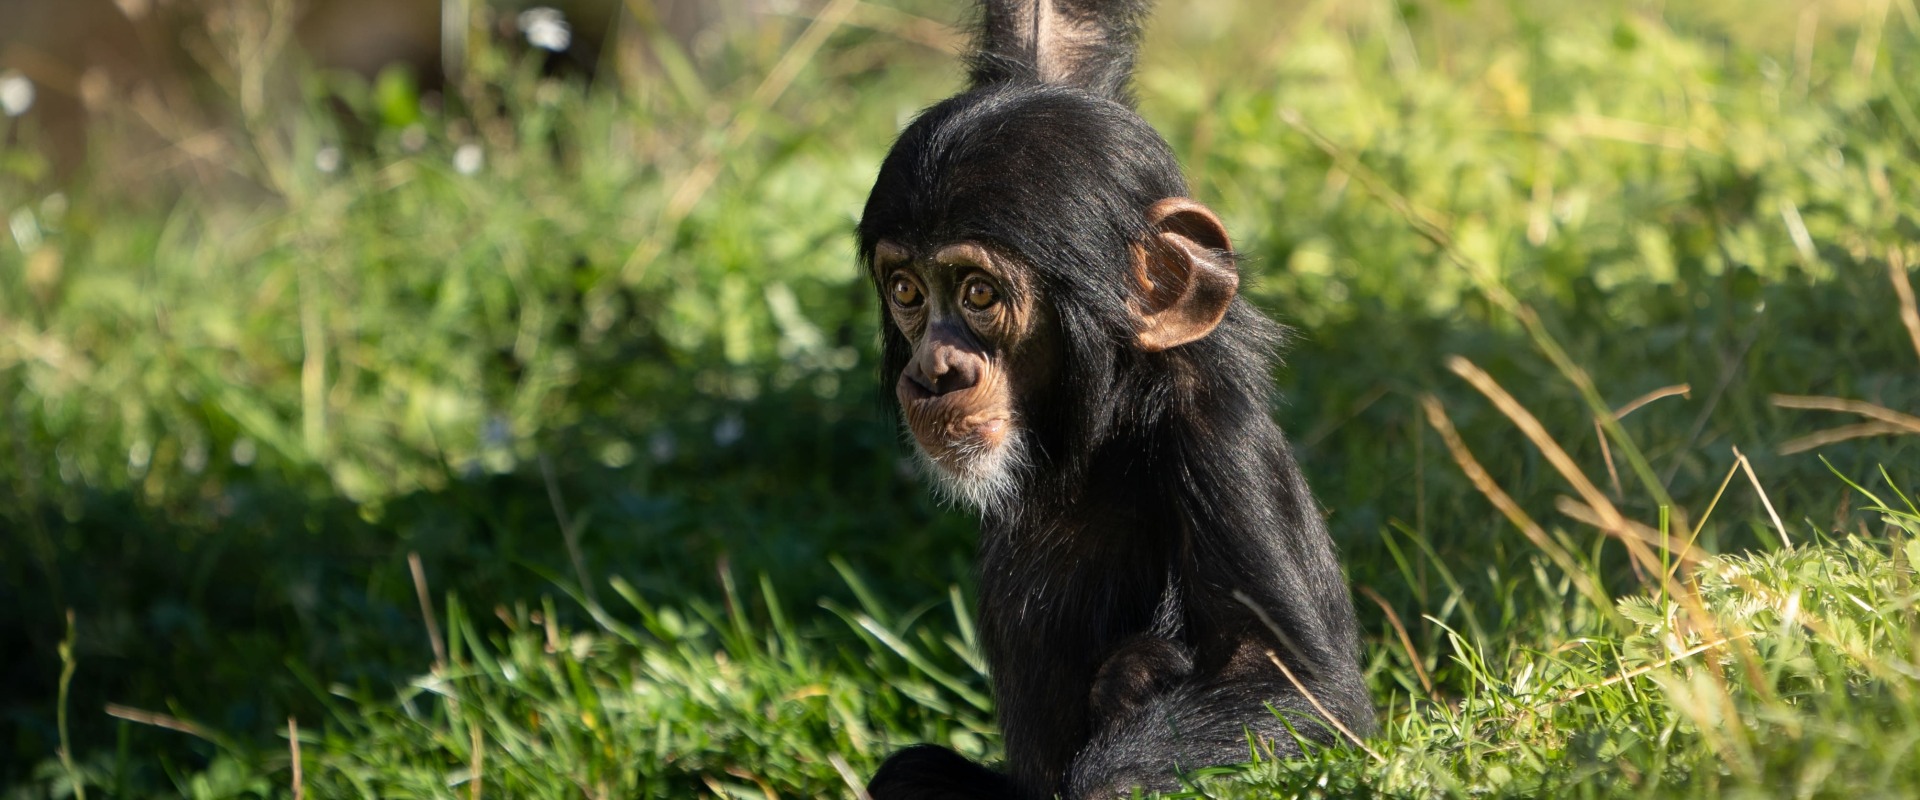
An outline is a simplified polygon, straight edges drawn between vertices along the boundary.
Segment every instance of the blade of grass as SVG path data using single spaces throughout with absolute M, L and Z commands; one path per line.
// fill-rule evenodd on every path
M 1898 247 L 1889 248 L 1887 260 L 1889 275 L 1899 302 L 1901 320 L 1909 335 L 1916 356 L 1920 356 L 1920 306 L 1917 306 L 1914 292 L 1908 277 L 1904 251 Z
M 1832 397 L 1776 394 L 1770 397 L 1771 402 L 1778 407 L 1787 408 L 1834 411 L 1854 414 L 1890 424 L 1912 433 L 1920 433 L 1920 417 L 1902 413 L 1873 403 Z
M 1779 455 L 1793 455 L 1836 443 L 1853 439 L 1910 433 L 1907 428 L 1880 421 L 1871 421 L 1830 428 L 1783 442 L 1775 449 Z
M 1365 741 L 1330 712 L 1285 664 L 1271 648 L 1264 653 L 1302 697 L 1306 699 L 1322 718 L 1354 745 L 1372 757 L 1375 762 L 1384 763 L 1386 759 L 1377 751 L 1368 746 Z M 1236 590 L 1234 594 L 1235 599 L 1254 613 L 1271 632 L 1283 642 L 1289 638 L 1265 610 L 1248 595 Z
M 228 745 L 217 733 L 200 725 L 169 715 L 108 702 L 104 707 L 104 712 L 110 716 L 137 723 L 179 732 L 224 747 Z
M 291 788 L 293 800 L 304 800 L 304 785 L 303 764 L 297 719 L 290 716 L 288 720 L 288 727 L 287 732 L 289 744 L 289 752 L 291 768 Z
M 1364 585 L 1358 585 L 1357 589 L 1380 607 L 1394 631 L 1420 683 L 1431 700 L 1434 694 L 1434 686 L 1408 633 L 1399 616 L 1387 601 L 1372 588 Z
M 931 662 L 920 650 L 866 614 L 856 612 L 851 618 L 857 625 L 914 667 L 973 707 L 983 712 L 991 711 L 991 700 L 970 686 L 964 681 L 947 672 Z
M 439 628 L 422 562 L 417 552 L 408 552 L 408 564 L 435 661 L 435 669 L 443 673 L 447 670 L 448 656 L 446 645 Z
M 1430 395 L 1422 395 L 1421 402 L 1430 424 L 1440 435 L 1443 442 L 1472 484 L 1538 549 L 1562 570 L 1588 600 L 1617 624 L 1625 624 L 1614 611 L 1612 598 L 1593 582 L 1575 560 L 1572 554 L 1549 536 L 1493 479 L 1461 438 L 1438 399 Z
M 1631 401 L 1613 412 L 1613 418 L 1620 421 L 1635 411 L 1658 400 L 1676 396 L 1690 398 L 1691 385 L 1687 383 L 1682 383 L 1653 390 Z
M 77 800 L 86 800 L 85 782 L 73 759 L 68 720 L 68 708 L 72 681 L 77 668 L 75 645 L 77 641 L 76 615 L 72 609 L 66 611 L 66 633 L 57 648 L 62 664 L 58 687 L 56 714 L 59 743 L 58 757 Z
M 1733 639 L 1721 638 L 1688 649 L 1680 653 L 1653 663 L 1619 673 L 1601 681 L 1576 688 L 1560 697 L 1561 702 L 1569 701 L 1595 690 L 1623 682 L 1671 665 L 1729 643 Z M 1751 632 L 1742 636 L 1752 636 Z
M 845 783 L 852 796 L 858 800 L 872 800 L 864 784 L 842 755 L 836 751 L 828 754 L 828 762 Z
M 1630 553 L 1650 572 L 1659 574 L 1659 559 L 1633 532 L 1625 517 L 1588 478 L 1533 414 L 1508 393 L 1489 375 L 1464 357 L 1454 356 L 1447 360 L 1448 369 L 1465 379 L 1491 401 L 1539 449 L 1549 462 L 1597 514 L 1603 531 L 1610 533 L 1625 544 Z
M 582 520 L 576 525 L 562 496 L 551 459 L 543 450 L 537 458 L 551 508 L 560 527 L 564 544 L 582 592 L 590 605 L 597 608 L 599 604 L 594 584 L 589 575 L 584 556 L 580 547 L 579 538 L 580 529 L 586 521 Z
M 1752 483 L 1780 538 L 1784 548 L 1789 550 L 1793 549 L 1792 543 L 1784 526 L 1768 495 L 1758 480 L 1748 459 L 1735 446 L 1732 450 L 1738 464 Z
M 1579 522 L 1604 530 L 1610 523 L 1594 509 L 1571 497 L 1560 495 L 1555 498 L 1555 508 L 1564 515 Z M 1622 531 L 1650 547 L 1659 547 L 1672 538 L 1651 527 L 1630 519 L 1624 519 L 1620 521 Z M 1674 559 L 1683 564 L 1699 563 L 1704 557 L 1696 552 L 1683 550 L 1674 552 Z

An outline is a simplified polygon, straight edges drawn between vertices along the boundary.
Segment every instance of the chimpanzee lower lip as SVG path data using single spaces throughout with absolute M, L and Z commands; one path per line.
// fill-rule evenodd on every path
M 926 429 L 921 426 L 909 425 L 919 446 L 931 459 L 944 468 L 966 472 L 974 463 L 988 458 L 1005 443 L 1011 428 L 1010 419 L 1001 415 L 983 415 L 964 418 L 936 428 Z

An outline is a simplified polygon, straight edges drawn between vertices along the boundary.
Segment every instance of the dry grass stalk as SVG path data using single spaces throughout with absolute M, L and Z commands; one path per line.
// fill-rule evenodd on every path
M 447 649 L 439 629 L 422 562 L 416 551 L 408 553 L 408 563 L 434 655 L 436 672 L 443 674 L 447 671 L 448 659 Z
M 1690 397 L 1691 387 L 1689 383 L 1682 383 L 1653 390 L 1630 402 L 1616 410 L 1613 415 L 1615 420 L 1620 420 L 1637 410 L 1658 400 L 1675 396 Z
M 1437 399 L 1431 395 L 1423 395 L 1421 401 L 1430 425 L 1438 432 L 1456 462 L 1476 488 L 1533 544 L 1562 570 L 1582 593 L 1600 608 L 1611 609 L 1611 599 L 1595 585 L 1569 552 L 1553 539 L 1498 485 L 1465 444 Z
M 1423 665 L 1406 629 L 1400 618 L 1388 602 L 1371 587 L 1360 585 L 1357 589 L 1381 608 L 1395 632 L 1419 681 L 1431 699 L 1434 689 L 1431 679 Z
M 304 800 L 303 765 L 297 720 L 289 716 L 288 723 L 288 732 L 292 775 L 291 780 L 291 787 L 293 800 Z
M 1691 528 L 1686 544 L 1689 551 L 1698 539 L 1734 477 L 1741 469 L 1737 462 L 1732 466 L 1724 477 L 1698 523 Z M 1663 580 L 1670 583 L 1679 569 L 1685 564 L 1677 560 L 1665 573 Z
M 1920 305 L 1916 304 L 1915 294 L 1907 276 L 1907 266 L 1903 249 L 1894 246 L 1889 251 L 1887 260 L 1892 284 L 1899 302 L 1902 322 L 1909 335 L 1916 354 L 1920 356 Z
M 1684 383 L 1660 388 L 1647 393 L 1612 412 L 1613 419 L 1617 422 L 1637 410 L 1655 401 L 1674 396 L 1690 396 L 1691 384 Z M 1594 420 L 1595 432 L 1607 470 L 1614 497 L 1619 498 L 1624 496 L 1624 491 L 1605 430 L 1605 424 L 1597 416 Z
M 1822 410 L 1850 413 L 1891 424 L 1911 433 L 1920 433 L 1920 418 L 1868 402 L 1831 397 L 1788 395 L 1775 394 L 1771 398 L 1772 404 L 1784 408 Z
M 843 756 L 837 752 L 828 754 L 828 761 L 841 778 L 848 788 L 851 795 L 856 800 L 872 800 L 871 795 L 867 792 L 864 784 Z
M 1596 437 L 1601 449 L 1602 460 L 1606 467 L 1614 498 L 1624 498 L 1624 489 L 1618 473 L 1602 421 L 1596 417 L 1593 421 Z
M 1782 409 L 1813 409 L 1817 411 L 1837 411 L 1853 414 L 1899 426 L 1911 434 L 1920 434 L 1920 416 L 1914 416 L 1865 401 L 1853 401 L 1839 397 L 1819 397 L 1815 395 L 1774 395 L 1771 400 Z
M 1802 452 L 1826 445 L 1857 438 L 1882 435 L 1920 434 L 1920 418 L 1875 404 L 1862 401 L 1820 396 L 1774 395 L 1771 399 L 1776 407 L 1832 411 L 1856 414 L 1871 421 L 1830 428 L 1789 440 L 1778 447 L 1777 452 L 1784 455 Z M 1904 251 L 1897 246 L 1888 250 L 1887 261 L 1890 279 L 1900 307 L 1900 316 L 1916 354 L 1920 356 L 1920 309 L 1908 277 Z
M 1574 689 L 1561 697 L 1562 702 L 1569 701 L 1594 690 L 1620 683 L 1727 644 L 1734 639 L 1753 635 L 1748 633 L 1737 637 L 1720 638 L 1697 646 L 1657 662 L 1620 673 L 1593 684 Z
M 1679 542 L 1642 523 L 1632 520 L 1624 520 L 1625 532 L 1645 543 L 1649 547 L 1660 547 L 1664 544 L 1679 544 L 1671 550 L 1674 558 L 1684 564 L 1696 564 L 1705 557 L 1686 542 Z M 1607 524 L 1600 514 L 1589 506 L 1571 497 L 1561 495 L 1556 498 L 1554 507 L 1564 515 L 1581 523 L 1605 530 Z
M 1776 449 L 1780 455 L 1792 455 L 1827 445 L 1843 441 L 1874 436 L 1904 434 L 1909 432 L 1906 428 L 1879 421 L 1871 421 L 1827 429 L 1792 439 L 1783 443 Z
M 1770 498 L 1758 480 L 1748 459 L 1740 452 L 1738 447 L 1731 448 L 1738 464 L 1745 473 L 1754 487 L 1781 539 L 1783 546 L 1787 549 L 1792 550 L 1792 543 L 1781 519 L 1771 502 Z
M 1584 473 L 1537 419 L 1488 374 L 1462 356 L 1448 358 L 1449 369 L 1464 378 L 1491 401 L 1542 453 L 1598 516 L 1601 530 L 1613 535 L 1625 544 L 1630 553 L 1650 572 L 1659 573 L 1661 566 L 1659 559 L 1633 532 L 1630 523 Z
M 766 800 L 780 800 L 779 795 L 766 779 L 739 766 L 733 766 L 726 769 L 728 775 L 751 782 L 759 789 Z
M 1367 753 L 1378 762 L 1385 762 L 1385 757 L 1371 748 L 1356 734 L 1331 713 L 1279 658 L 1274 650 L 1268 649 L 1265 654 L 1289 682 L 1331 726 L 1342 734 L 1352 743 Z M 1271 631 L 1282 644 L 1292 649 L 1293 643 L 1267 612 L 1246 593 L 1236 590 L 1234 594 L 1235 599 L 1252 611 L 1261 622 Z
M 1790 440 L 1778 446 L 1776 450 L 1783 455 L 1801 452 L 1829 444 L 1852 439 L 1878 435 L 1920 434 L 1920 418 L 1871 403 L 1832 397 L 1817 396 L 1777 395 L 1770 397 L 1776 407 L 1832 411 L 1856 414 L 1867 418 L 1871 421 L 1826 429 Z
M 484 738 L 481 727 L 475 724 L 469 724 L 471 754 L 469 768 L 470 773 L 469 796 L 470 800 L 481 800 L 483 792 Z
M 1323 706 L 1317 698 L 1278 657 L 1274 650 L 1267 650 L 1265 654 L 1287 679 L 1326 721 L 1352 743 L 1368 754 L 1377 762 L 1385 762 L 1384 756 L 1370 747 L 1356 734 Z
M 182 733 L 210 742 L 216 742 L 213 733 L 193 723 L 168 715 L 117 704 L 109 703 L 103 708 L 106 714 L 113 717 Z

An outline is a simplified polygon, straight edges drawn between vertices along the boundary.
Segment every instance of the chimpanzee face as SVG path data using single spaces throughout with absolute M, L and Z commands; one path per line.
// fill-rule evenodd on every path
M 972 241 L 950 242 L 915 251 L 898 239 L 880 239 L 872 255 L 873 277 L 892 324 L 904 339 L 909 352 L 894 385 L 905 423 L 931 476 L 947 495 L 985 512 L 1012 498 L 1023 482 L 1035 442 L 1022 422 L 1047 403 L 1060 376 L 1062 337 L 1076 334 L 1055 329 L 1057 318 L 1039 289 L 1035 269 L 1019 255 Z M 1125 286 L 1116 288 L 1128 296 L 1127 315 L 1137 337 L 1131 346 L 1146 352 L 1160 352 L 1202 338 L 1219 324 L 1236 292 L 1238 279 L 1224 228 L 1212 211 L 1194 201 L 1176 196 L 1156 202 L 1142 214 L 1146 236 L 1130 248 Z
M 1020 410 L 1039 387 L 1022 385 L 1044 380 L 1044 362 L 1053 360 L 1040 326 L 1043 317 L 1029 271 L 1012 258 L 971 242 L 950 243 L 927 252 L 912 252 L 897 242 L 883 241 L 876 246 L 873 261 L 875 279 L 892 322 L 910 344 L 912 354 L 896 380 L 895 390 L 906 424 L 931 475 L 951 497 L 984 510 L 1009 497 L 1028 461 Z

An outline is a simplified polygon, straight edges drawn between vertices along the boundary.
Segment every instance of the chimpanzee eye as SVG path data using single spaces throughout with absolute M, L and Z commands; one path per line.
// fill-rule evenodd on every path
M 963 300 L 968 307 L 974 310 L 984 310 L 993 306 L 998 300 L 997 292 L 990 282 L 978 278 L 967 282 L 964 288 L 964 295 Z
M 903 275 L 896 274 L 892 279 L 891 291 L 894 304 L 904 308 L 909 308 L 919 305 L 923 299 L 919 289 L 914 283 Z

